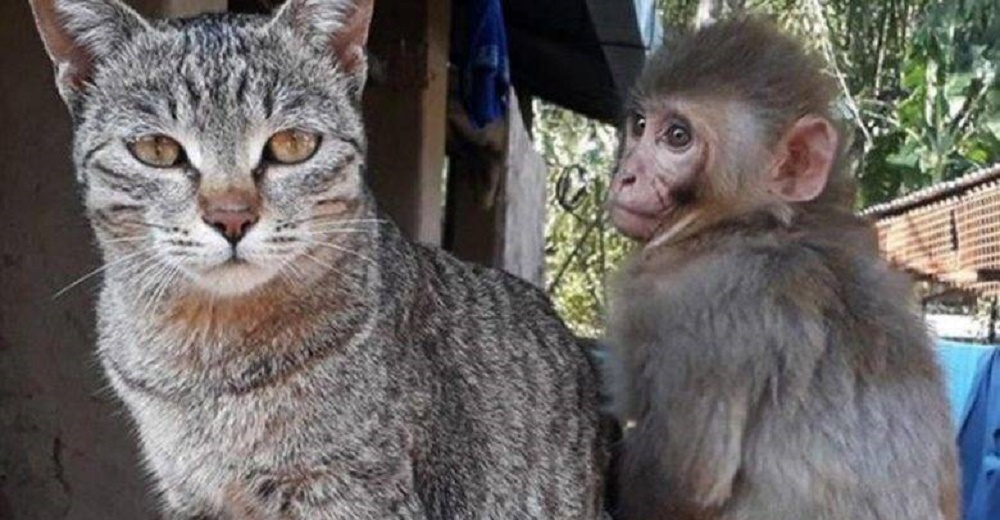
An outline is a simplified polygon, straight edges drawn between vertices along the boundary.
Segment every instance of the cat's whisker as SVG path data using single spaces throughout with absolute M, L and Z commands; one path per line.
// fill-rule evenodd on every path
M 121 223 L 131 225 L 143 226 L 149 228 L 158 229 L 171 232 L 179 232 L 180 228 L 177 226 L 161 223 L 143 221 L 129 220 L 122 220 Z
M 373 230 L 356 229 L 338 228 L 322 229 L 312 228 L 308 231 L 298 232 L 294 235 L 308 235 L 331 234 L 371 234 L 377 232 Z
M 313 255 L 303 252 L 302 255 L 304 257 L 311 260 L 321 266 L 326 268 L 332 272 L 338 272 L 340 271 L 330 264 L 319 259 Z
M 354 227 L 359 225 L 358 224 L 342 223 L 321 223 L 317 224 L 310 224 L 307 229 L 338 229 L 361 230 L 368 232 L 377 232 L 378 228 L 373 226 L 369 227 Z
M 69 291 L 95 276 L 111 268 L 128 262 L 138 256 L 149 252 L 155 249 L 154 245 L 128 254 L 123 257 L 102 265 L 77 279 L 56 292 L 52 297 L 53 301 Z
M 137 269 L 130 273 L 130 276 L 140 284 L 140 292 L 144 289 L 151 279 L 151 275 L 158 272 L 158 268 L 162 268 L 162 264 L 153 257 L 151 262 L 147 262 L 141 270 Z
M 148 273 L 153 272 L 161 265 L 156 256 L 150 256 L 125 267 L 121 274 L 123 275 L 139 281 L 140 290 L 143 286 L 142 279 L 143 281 Z
M 157 278 L 166 268 L 162 263 L 154 262 L 145 266 L 141 271 L 134 273 L 131 277 L 138 286 L 138 294 L 141 296 L 149 292 L 154 285 Z
M 170 288 L 177 279 L 181 271 L 176 266 L 170 266 L 170 269 L 167 275 L 165 275 L 164 280 L 160 283 L 160 287 L 153 297 L 151 304 L 150 312 L 156 311 L 157 308 L 166 295 Z
M 376 263 L 374 259 L 370 257 L 344 247 L 338 246 L 337 245 L 318 241 L 303 239 L 303 242 L 313 245 L 324 247 L 346 254 L 356 257 L 369 263 L 375 265 Z
M 308 222 L 316 222 L 320 223 L 329 222 L 338 222 L 348 224 L 382 224 L 387 222 L 387 219 L 373 218 L 364 218 L 342 219 L 330 216 L 311 216 L 282 222 L 279 222 L 279 225 L 293 225 Z
M 152 237 L 144 236 L 128 236 L 126 237 L 122 237 L 110 239 L 101 240 L 102 244 L 124 243 L 133 242 L 138 242 L 148 240 Z
M 161 268 L 152 279 L 148 289 L 150 296 L 143 307 L 143 314 L 148 314 L 154 312 L 163 293 L 172 281 L 179 270 L 175 267 L 171 265 L 161 264 Z
M 272 236 L 264 241 L 271 244 L 290 244 L 299 241 L 304 236 L 306 237 L 320 235 L 337 235 L 360 234 L 369 234 L 372 232 L 367 230 L 343 229 L 333 229 L 329 230 L 314 230 L 277 235 Z
M 281 262 L 277 270 L 277 274 L 285 280 L 289 285 L 294 286 L 302 285 L 304 281 L 303 277 L 301 275 L 292 264 L 295 262 L 296 258 L 290 257 Z

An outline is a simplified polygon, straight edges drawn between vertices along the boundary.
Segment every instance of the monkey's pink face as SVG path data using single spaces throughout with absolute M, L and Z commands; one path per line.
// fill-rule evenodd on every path
M 647 241 L 671 227 L 695 201 L 698 195 L 699 178 L 708 160 L 710 136 L 696 130 L 696 125 L 680 110 L 674 107 L 659 107 L 655 110 L 635 111 L 628 118 L 622 153 L 611 187 L 608 203 L 613 223 L 625 235 L 640 241 Z

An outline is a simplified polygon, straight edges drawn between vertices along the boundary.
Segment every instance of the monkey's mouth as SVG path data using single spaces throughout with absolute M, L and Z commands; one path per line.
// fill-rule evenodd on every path
M 644 241 L 651 239 L 662 224 L 665 216 L 669 211 L 669 207 L 657 212 L 651 212 L 647 210 L 632 207 L 613 201 L 609 206 L 611 217 L 614 224 L 622 233 L 632 239 Z

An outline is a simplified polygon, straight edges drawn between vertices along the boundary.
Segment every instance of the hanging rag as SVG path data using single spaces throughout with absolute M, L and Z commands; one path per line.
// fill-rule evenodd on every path
M 452 40 L 458 50 L 452 58 L 460 73 L 460 94 L 463 105 L 474 125 L 480 129 L 506 114 L 510 81 L 507 41 L 500 0 L 467 0 L 466 5 L 466 34 Z

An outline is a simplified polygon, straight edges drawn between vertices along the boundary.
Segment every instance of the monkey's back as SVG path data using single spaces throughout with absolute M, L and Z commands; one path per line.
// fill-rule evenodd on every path
M 804 387 L 782 391 L 778 379 L 770 406 L 760 406 L 761 416 L 748 435 L 743 470 L 749 485 L 744 493 L 738 493 L 726 518 L 809 518 L 818 520 L 851 519 L 932 519 L 957 518 L 956 460 L 949 408 L 927 330 L 922 320 L 908 303 L 913 297 L 908 280 L 875 257 L 855 257 L 849 267 L 830 257 L 840 254 L 808 241 L 787 246 L 820 256 L 815 265 L 801 267 L 820 273 L 825 266 L 836 281 L 833 300 L 827 302 L 825 350 L 820 354 Z
M 664 518 L 703 518 L 727 520 L 957 519 L 956 459 L 948 406 L 927 330 L 913 306 L 909 282 L 878 258 L 874 249 L 847 236 L 805 227 L 784 228 L 771 222 L 748 234 L 745 221 L 735 228 L 721 226 L 693 241 L 650 254 L 627 269 L 610 325 L 615 340 L 623 344 L 619 362 L 630 381 L 626 394 L 634 400 L 619 406 L 641 416 L 642 397 L 651 395 L 666 416 L 660 469 L 668 489 L 656 491 L 664 502 L 676 502 L 679 513 Z M 699 503 L 697 481 L 703 472 L 689 469 L 703 459 L 689 453 L 715 441 L 726 448 L 716 450 L 733 456 L 730 489 L 724 486 Z M 745 427 L 727 427 L 738 432 L 717 442 L 710 427 L 697 432 L 706 413 L 687 410 L 693 399 L 701 399 L 704 407 L 725 406 L 738 387 L 737 400 L 746 398 Z M 659 377 L 673 380 L 654 389 L 645 388 L 641 377 L 636 381 L 636 367 L 669 365 Z M 732 451 L 725 440 L 734 438 L 739 447 Z M 846 234 L 864 230 L 859 221 Z

